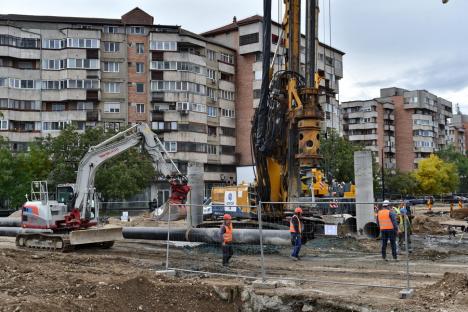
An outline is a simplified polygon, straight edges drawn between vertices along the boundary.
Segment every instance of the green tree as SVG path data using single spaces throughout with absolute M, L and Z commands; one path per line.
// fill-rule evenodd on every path
M 450 145 L 444 149 L 443 149 L 436 153 L 438 157 L 447 162 L 453 163 L 457 168 L 458 173 L 460 180 L 458 191 L 461 192 L 466 192 L 468 189 L 468 157 L 457 151 L 453 145 Z
M 12 154 L 8 148 L 0 146 L 0 173 L 1 171 L 0 178 L 0 206 L 8 206 L 11 199 L 11 195 L 15 184 L 15 169 L 14 158 Z
M 362 149 L 362 147 L 352 143 L 339 136 L 335 131 L 331 131 L 328 135 L 323 135 L 321 136 L 319 156 L 321 157 L 320 165 L 325 172 L 328 178 L 332 178 L 342 182 L 349 182 L 354 181 L 354 152 Z
M 396 171 L 398 172 L 392 173 L 387 171 L 385 175 L 385 185 L 386 191 L 392 194 L 400 194 L 404 196 L 409 195 L 415 195 L 418 191 L 418 182 L 415 178 L 411 173 L 407 173 Z
M 454 192 L 459 184 L 459 179 L 456 166 L 454 164 L 446 162 L 439 158 L 437 155 L 431 154 L 429 158 L 424 159 L 419 162 L 418 169 L 413 172 L 415 178 L 422 193 L 427 194 L 440 194 Z
M 101 193 L 106 200 L 113 199 L 124 199 L 136 194 L 149 185 L 155 175 L 151 160 L 147 154 L 140 152 L 138 148 L 133 148 L 103 163 L 98 169 L 96 173 L 95 184 L 97 191 Z M 53 165 L 49 175 L 48 179 L 52 187 L 64 183 L 74 183 L 76 180 L 76 174 L 80 161 L 88 151 L 90 147 L 98 144 L 116 133 L 106 132 L 101 128 L 91 128 L 80 134 L 72 127 L 67 127 L 61 131 L 59 136 L 55 138 L 51 138 L 41 141 L 42 149 L 46 150 Z

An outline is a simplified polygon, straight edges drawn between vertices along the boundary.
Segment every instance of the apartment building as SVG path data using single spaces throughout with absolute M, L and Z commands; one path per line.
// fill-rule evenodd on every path
M 371 99 L 373 100 L 341 102 L 341 109 L 343 121 L 343 134 L 345 138 L 354 143 L 360 145 L 373 152 L 376 163 L 380 164 L 383 160 L 384 167 L 388 169 L 396 169 L 395 146 L 395 115 L 394 113 L 395 107 L 392 101 L 383 99 Z
M 466 154 L 467 147 L 468 141 L 467 133 L 468 129 L 468 115 L 464 115 L 459 112 L 453 115 L 452 120 L 449 126 L 449 133 L 448 133 L 450 144 L 452 144 L 456 150 L 463 154 Z
M 0 15 L 0 113 L 0 135 L 8 138 L 14 151 L 26 151 L 29 143 L 38 137 L 56 136 L 65 125 L 73 124 L 82 132 L 88 127 L 103 126 L 107 129 L 116 131 L 127 125 L 143 121 L 148 123 L 165 143 L 166 148 L 172 155 L 182 172 L 186 171 L 188 160 L 204 163 L 206 184 L 235 181 L 235 151 L 235 107 L 236 93 L 235 50 L 177 26 L 154 24 L 154 18 L 139 8 L 135 8 L 118 19 L 16 15 L 12 14 Z
M 255 15 L 238 21 L 235 17 L 230 24 L 205 32 L 203 36 L 221 44 L 226 45 L 236 50 L 237 93 L 236 110 L 237 115 L 236 120 L 237 137 L 238 137 L 236 150 L 240 165 L 252 165 L 252 159 L 250 141 L 251 122 L 254 114 L 254 110 L 259 104 L 262 70 L 262 43 L 263 39 L 262 28 L 262 16 Z M 327 86 L 334 92 L 336 96 L 321 97 L 320 102 L 324 110 L 324 115 L 323 131 L 334 129 L 341 133 L 339 104 L 337 98 L 339 91 L 339 81 L 343 76 L 343 69 L 342 60 L 344 53 L 332 47 L 319 43 L 317 58 L 317 68 L 325 71 L 326 78 L 321 84 Z M 284 69 L 286 51 L 284 45 L 284 40 L 278 40 L 281 33 L 281 27 L 278 23 L 272 22 L 272 37 L 271 58 L 279 43 L 278 56 L 275 60 L 274 71 Z M 301 52 L 302 74 L 304 74 L 305 52 L 305 39 L 303 36 L 301 44 Z
M 384 103 L 381 110 L 382 118 L 377 111 L 375 120 L 382 120 L 383 124 L 387 124 L 388 128 L 383 130 L 383 140 L 375 140 L 374 146 L 368 148 L 380 151 L 384 150 L 384 164 L 386 163 L 386 158 L 391 156 L 392 152 L 385 152 L 386 150 L 393 151 L 391 142 L 394 142 L 395 168 L 404 172 L 409 172 L 416 168 L 420 160 L 450 144 L 449 131 L 449 122 L 452 115 L 452 103 L 425 90 L 416 90 L 410 91 L 405 89 L 392 87 L 381 89 L 379 98 L 367 101 L 344 102 L 342 112 L 347 116 L 343 120 L 344 134 L 351 139 L 354 133 L 355 127 L 359 127 L 360 131 L 368 127 L 374 128 L 374 116 L 359 117 L 359 126 L 354 126 L 355 119 L 350 117 L 348 109 L 358 107 L 362 110 L 366 110 L 369 103 Z M 366 105 L 361 105 L 357 103 L 366 103 Z

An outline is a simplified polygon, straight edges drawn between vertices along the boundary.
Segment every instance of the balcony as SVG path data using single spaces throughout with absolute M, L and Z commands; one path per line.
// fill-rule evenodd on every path
M 91 110 L 87 110 L 86 113 L 86 121 L 95 122 L 101 121 L 101 113 L 99 109 L 95 109 Z
M 154 110 L 152 111 L 151 112 L 151 121 L 164 121 L 164 111 Z

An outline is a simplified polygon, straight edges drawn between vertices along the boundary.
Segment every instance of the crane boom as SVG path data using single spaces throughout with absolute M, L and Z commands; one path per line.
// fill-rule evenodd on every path
M 143 146 L 150 156 L 156 172 L 163 177 L 171 176 L 176 173 L 181 174 L 177 167 L 165 149 L 163 144 L 155 134 L 154 134 L 146 123 L 140 123 L 124 131 L 119 133 L 99 144 L 91 147 L 87 153 L 82 159 L 79 165 L 75 189 L 75 198 L 73 207 L 79 211 L 82 219 L 89 218 L 89 209 L 93 200 L 95 191 L 94 182 L 96 171 L 102 163 L 124 152 L 133 147 L 143 144 Z

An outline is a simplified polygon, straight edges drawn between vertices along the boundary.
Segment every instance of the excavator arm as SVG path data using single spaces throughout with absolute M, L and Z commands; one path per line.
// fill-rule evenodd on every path
M 87 154 L 84 156 L 79 165 L 74 195 L 73 208 L 80 212 L 81 219 L 89 219 L 91 210 L 94 206 L 94 198 L 95 192 L 94 181 L 96 171 L 102 163 L 126 151 L 131 148 L 142 144 L 150 156 L 152 160 L 155 171 L 164 178 L 171 177 L 175 174 L 181 174 L 177 167 L 165 149 L 164 145 L 152 131 L 146 123 L 140 123 L 124 131 L 119 133 L 99 144 L 90 148 Z

